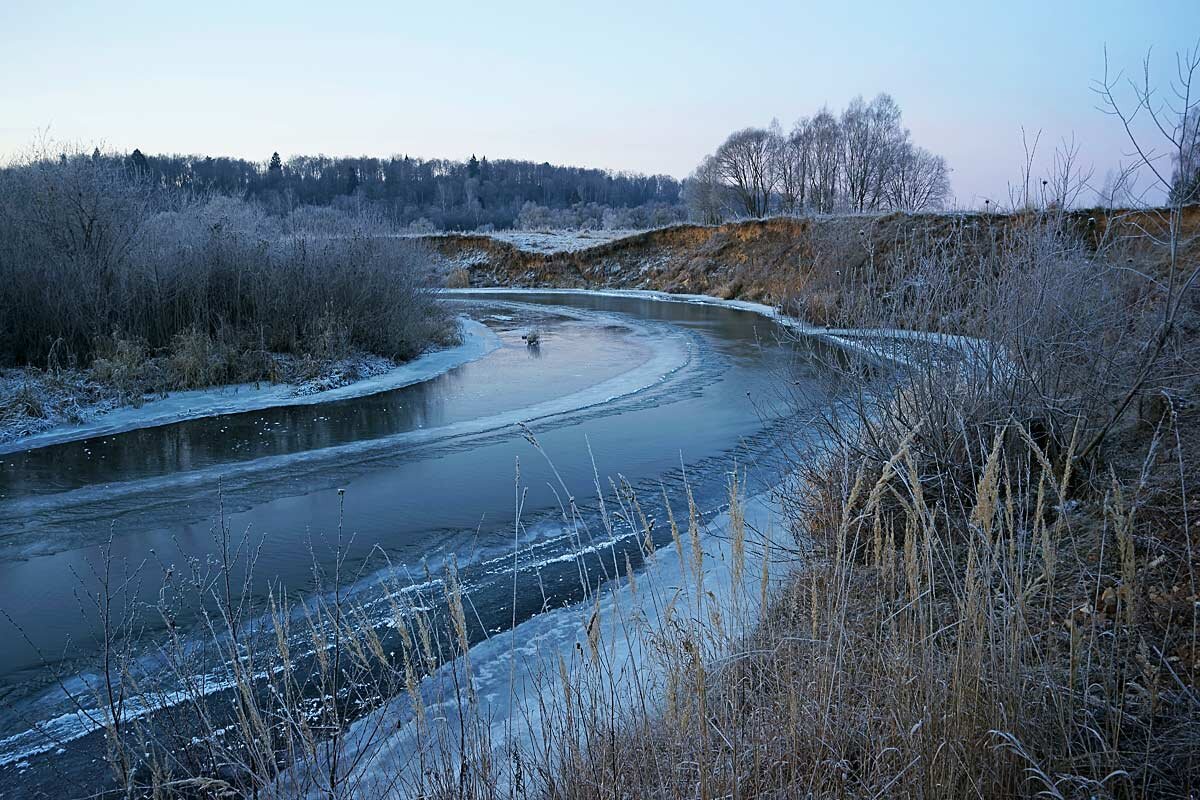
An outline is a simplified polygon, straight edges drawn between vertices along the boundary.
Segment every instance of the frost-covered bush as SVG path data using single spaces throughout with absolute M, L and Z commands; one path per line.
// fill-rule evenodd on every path
M 426 254 L 418 243 L 391 235 L 396 232 L 377 215 L 352 209 L 301 208 L 285 216 L 268 215 L 256 204 L 225 196 L 186 196 L 142 179 L 119 159 L 71 153 L 60 159 L 34 158 L 0 172 L 0 264 L 5 279 L 0 282 L 0 364 L 45 366 L 50 356 L 83 366 L 110 354 L 106 341 L 140 342 L 150 356 L 187 349 L 185 384 L 210 382 L 217 377 L 211 365 L 199 366 L 197 353 L 232 351 L 228 364 L 250 351 L 270 351 L 331 357 L 356 347 L 396 359 L 412 358 L 432 343 L 453 337 L 454 327 L 425 284 Z
M 517 217 L 516 224 L 517 229 L 535 231 L 562 230 L 643 230 L 682 222 L 686 215 L 681 207 L 664 204 L 647 204 L 635 207 L 618 208 L 603 206 L 596 203 L 579 203 L 567 208 L 551 208 L 532 202 L 526 202 Z
M 436 233 L 438 230 L 437 226 L 427 219 L 422 216 L 411 223 L 407 227 L 407 232 L 416 235 L 426 235 Z

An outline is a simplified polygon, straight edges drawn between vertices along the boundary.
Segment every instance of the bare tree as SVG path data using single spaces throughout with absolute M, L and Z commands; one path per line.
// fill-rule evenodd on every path
M 791 214 L 803 211 L 806 203 L 809 178 L 812 161 L 812 138 L 810 124 L 808 118 L 802 118 L 795 123 L 791 133 L 780 141 L 777 151 L 779 183 L 779 202 L 781 211 Z
M 1176 149 L 1172 154 L 1174 168 L 1172 176 L 1172 195 L 1174 200 L 1182 205 L 1200 202 L 1200 110 L 1193 107 L 1186 111 L 1176 133 L 1178 143 Z
M 832 213 L 835 207 L 842 160 L 842 134 L 840 122 L 826 106 L 812 118 L 809 126 L 812 140 L 812 167 L 809 178 L 809 191 L 812 207 L 819 213 Z
M 1024 156 L 1020 171 L 1021 183 L 1018 187 L 1010 184 L 1008 188 L 1010 208 L 1015 211 L 1022 210 L 1030 210 L 1036 207 L 1035 199 L 1036 193 L 1033 187 L 1034 175 L 1034 164 L 1042 132 L 1039 128 L 1031 143 L 1024 127 L 1022 125 L 1021 134 Z
M 943 207 L 950 193 L 949 174 L 944 158 L 907 142 L 895 149 L 885 179 L 885 195 L 887 204 L 896 209 L 908 211 L 923 211 Z
M 1200 41 L 1192 49 L 1176 54 L 1176 78 L 1171 82 L 1169 99 L 1162 99 L 1150 79 L 1150 55 L 1144 59 L 1141 78 L 1125 80 L 1122 73 L 1110 77 L 1106 50 L 1104 77 L 1092 86 L 1100 100 L 1101 110 L 1119 120 L 1137 156 L 1136 166 L 1149 172 L 1156 186 L 1164 192 L 1168 205 L 1159 215 L 1159 224 L 1156 231 L 1142 225 L 1141 235 L 1167 252 L 1166 281 L 1148 277 L 1162 294 L 1161 318 L 1155 332 L 1144 345 L 1139 366 L 1127 390 L 1105 423 L 1080 452 L 1079 459 L 1084 460 L 1101 445 L 1109 432 L 1142 390 L 1175 330 L 1183 300 L 1200 278 L 1200 263 L 1185 263 L 1179 252 L 1191 242 L 1184 240 L 1182 225 L 1184 204 L 1193 194 L 1180 184 L 1188 166 L 1195 163 L 1197 138 L 1194 119 L 1200 112 Z M 1139 117 L 1146 118 L 1155 134 L 1146 135 L 1136 131 Z M 1174 165 L 1174 174 L 1166 172 L 1162 161 L 1165 154 Z M 1123 99 L 1118 93 L 1123 85 L 1131 93 L 1132 99 Z
M 949 195 L 948 170 L 944 160 L 910 144 L 910 134 L 901 124 L 901 109 L 891 96 L 881 93 L 869 103 L 857 96 L 840 115 L 825 107 L 811 117 L 800 118 L 786 136 L 774 120 L 769 128 L 749 128 L 732 133 L 712 157 L 712 165 L 702 165 L 691 179 L 689 206 L 694 219 L 708 218 L 698 207 L 712 208 L 711 198 L 702 197 L 700 176 L 714 171 L 740 211 L 748 216 L 761 217 L 775 209 L 788 215 L 802 212 L 831 213 L 839 209 L 863 212 L 890 206 L 905 208 L 929 208 L 943 204 Z M 1069 161 L 1069 177 L 1078 177 L 1074 160 Z
M 1090 166 L 1084 167 L 1079 160 L 1080 147 L 1072 134 L 1070 140 L 1063 138 L 1055 150 L 1051 174 L 1042 181 L 1048 195 L 1043 198 L 1043 204 L 1062 209 L 1073 207 L 1082 193 L 1090 186 L 1094 173 L 1094 167 Z
M 868 106 L 861 96 L 855 97 L 841 116 L 841 126 L 843 151 L 842 160 L 846 200 L 851 209 L 859 212 L 878 207 L 883 200 L 884 186 L 893 157 L 908 135 L 900 124 L 901 114 L 899 107 L 888 94 L 879 94 Z
M 1106 171 L 1104 180 L 1096 190 L 1095 204 L 1108 209 L 1127 208 L 1137 205 L 1136 190 L 1136 180 L 1138 176 L 1137 163 L 1118 162 L 1117 166 Z
M 768 213 L 772 194 L 778 180 L 775 154 L 776 138 L 770 131 L 760 128 L 747 128 L 735 132 L 719 147 L 713 157 L 717 172 L 733 190 L 746 214 L 751 217 L 761 218 Z
M 710 155 L 706 157 L 686 180 L 683 185 L 682 193 L 690 218 L 702 224 L 710 225 L 719 223 L 724 219 L 725 191 L 714 157 Z

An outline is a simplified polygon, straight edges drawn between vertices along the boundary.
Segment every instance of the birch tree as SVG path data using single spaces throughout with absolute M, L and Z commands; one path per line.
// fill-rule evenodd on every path
M 735 132 L 719 147 L 713 157 L 717 173 L 730 186 L 747 216 L 759 218 L 766 216 L 769 210 L 771 198 L 778 180 L 775 155 L 776 137 L 768 130 L 761 128 L 746 128 Z
M 809 177 L 809 191 L 811 207 L 819 213 L 832 213 L 835 209 L 842 162 L 842 131 L 838 120 L 827 107 L 816 114 L 810 122 L 812 161 Z
M 901 113 L 899 107 L 888 94 L 879 94 L 868 106 L 860 95 L 854 98 L 841 117 L 842 164 L 847 203 L 852 210 L 860 212 L 878 207 L 883 200 L 884 188 L 890 167 L 899 147 L 907 140 L 908 134 L 900 125 Z
M 812 138 L 809 119 L 803 118 L 796 122 L 791 132 L 779 142 L 777 153 L 779 182 L 779 205 L 782 212 L 788 214 L 800 213 L 804 210 L 808 193 L 809 174 L 811 169 L 812 155 Z
M 943 158 L 932 153 L 925 149 L 906 142 L 894 152 L 890 160 L 884 186 L 884 196 L 887 204 L 894 209 L 915 212 L 937 209 L 943 206 L 950 194 L 949 171 Z

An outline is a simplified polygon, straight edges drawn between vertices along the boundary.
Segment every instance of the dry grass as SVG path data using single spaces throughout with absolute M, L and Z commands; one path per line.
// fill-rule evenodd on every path
M 763 549 L 746 522 L 736 470 L 728 493 L 728 593 L 718 598 L 708 578 L 714 569 L 694 501 L 652 521 L 628 486 L 614 486 L 619 509 L 602 509 L 604 535 L 632 525 L 647 559 L 677 558 L 681 585 L 662 585 L 617 564 L 609 586 L 642 604 L 601 611 L 609 590 L 584 589 L 593 610 L 570 653 L 542 654 L 531 695 L 507 698 L 521 710 L 502 739 L 494 738 L 489 706 L 477 695 L 463 592 L 452 564 L 436 588 L 392 592 L 393 643 L 340 591 L 345 575 L 340 557 L 321 599 L 297 612 L 276 596 L 257 627 L 247 588 L 230 587 L 231 553 L 253 560 L 220 528 L 211 563 L 194 566 L 180 597 L 205 597 L 215 609 L 210 638 L 231 662 L 233 721 L 213 711 L 230 696 L 191 695 L 175 739 L 201 734 L 186 748 L 115 709 L 105 717 L 115 774 L 129 795 L 164 796 L 233 792 L 249 796 L 510 798 L 927 797 L 1191 797 L 1200 783 L 1200 716 L 1195 535 L 1200 421 L 1195 408 L 1173 401 L 1195 387 L 1196 346 L 1177 335 L 1148 383 L 1145 420 L 1125 419 L 1095 459 L 1078 459 L 1081 443 L 1101 425 L 1137 367 L 1157 299 L 1120 269 L 1097 260 L 1053 219 L 1047 227 L 1026 229 L 994 254 L 915 240 L 862 276 L 859 290 L 828 305 L 831 325 L 921 329 L 978 337 L 951 347 L 890 339 L 909 366 L 886 376 L 852 359 L 842 364 L 851 392 L 830 414 L 822 452 L 796 451 L 794 477 L 780 497 L 805 562 L 778 588 L 758 570 Z M 408 764 L 381 762 L 344 743 L 351 717 L 369 720 L 358 736 L 382 743 L 397 726 L 415 731 Z M 170 643 L 176 681 L 190 686 L 199 667 L 182 641 Z M 563 485 L 563 519 L 589 540 L 572 492 Z M 92 687 L 102 707 L 112 685 L 103 678 Z M 666 526 L 671 543 L 655 551 L 655 532 Z M 646 655 L 633 669 L 622 655 L 632 648 Z
M 828 320 L 839 327 L 912 328 L 975 336 L 989 344 L 960 343 L 958 354 L 905 341 L 893 352 L 910 360 L 895 391 L 873 377 L 862 378 L 850 401 L 829 414 L 829 447 L 820 458 L 801 453 L 785 501 L 798 540 L 811 554 L 759 621 L 725 631 L 729 648 L 717 658 L 681 665 L 664 710 L 587 737 L 598 744 L 564 769 L 558 797 L 1191 797 L 1200 781 L 1200 704 L 1196 692 L 1197 590 L 1192 529 L 1200 485 L 1193 462 L 1200 424 L 1194 409 L 1162 408 L 1147 424 L 1126 418 L 1100 459 L 1078 460 L 1081 443 L 1101 425 L 1137 368 L 1156 302 L 1122 271 L 1095 260 L 1053 219 L 1008 240 L 1003 250 L 983 257 L 949 242 L 913 242 L 843 286 L 849 297 Z M 1153 397 L 1177 397 L 1195 386 L 1197 348 L 1177 336 L 1171 357 L 1156 361 Z M 871 373 L 867 365 L 851 365 L 846 377 Z M 823 292 L 808 299 L 829 305 Z
M 494 739 L 488 708 L 475 692 L 464 596 L 452 564 L 437 591 L 390 593 L 396 641 L 385 641 L 364 610 L 339 596 L 336 571 L 324 597 L 296 616 L 275 598 L 266 625 L 254 626 L 237 584 L 229 595 L 227 554 L 242 550 L 223 533 L 211 562 L 178 582 L 217 601 L 211 641 L 229 651 L 233 694 L 209 696 L 197 683 L 173 734 L 135 721 L 109 725 L 114 765 L 134 795 L 192 796 L 197 789 L 285 797 L 838 797 L 1187 796 L 1200 776 L 1200 720 L 1193 685 L 1197 665 L 1175 655 L 1194 643 L 1193 593 L 1175 599 L 1175 622 L 1162 629 L 1164 543 L 1148 537 L 1142 516 L 1152 494 L 1154 469 L 1069 499 L 1071 459 L 1054 466 L 1021 425 L 998 428 L 972 489 L 973 505 L 955 508 L 926 494 L 913 439 L 905 443 L 871 479 L 853 457 L 826 459 L 815 492 L 834 513 L 797 518 L 813 547 L 808 563 L 778 590 L 753 575 L 737 481 L 730 486 L 729 533 L 733 583 L 749 587 L 720 602 L 704 588 L 708 563 L 694 506 L 671 518 L 669 552 L 684 564 L 685 586 L 655 586 L 631 573 L 621 580 L 633 595 L 657 595 L 666 612 L 654 621 L 627 614 L 605 624 L 597 606 L 573 656 L 545 657 L 534 702 L 513 725 L 536 724 L 532 748 L 523 737 Z M 382 742 L 396 726 L 416 728 L 413 753 L 420 767 L 361 759 L 363 740 Z M 375 714 L 353 748 L 342 749 L 348 723 L 399 693 L 409 702 Z M 166 648 L 179 679 L 200 673 L 183 641 Z M 631 673 L 619 656 L 629 639 L 644 645 L 650 660 Z M 1147 465 L 1165 461 L 1174 429 L 1164 427 L 1153 437 Z M 653 533 L 631 493 L 623 510 Z M 425 675 L 444 674 L 435 696 L 422 689 Z M 210 735 L 182 741 L 209 725 Z
M 959 514 L 924 497 L 910 443 L 897 452 L 887 471 L 871 482 L 846 461 L 830 499 L 858 513 L 825 521 L 811 532 L 822 539 L 813 562 L 792 579 L 752 635 L 711 671 L 691 670 L 683 711 L 669 711 L 654 725 L 618 733 L 568 773 L 579 776 L 556 794 L 565 797 L 1066 797 L 1189 796 L 1200 777 L 1200 724 L 1190 676 L 1168 652 L 1194 635 L 1194 626 L 1155 636 L 1143 608 L 1155 556 L 1134 535 L 1144 489 L 1115 482 L 1102 494 L 1102 516 L 1090 520 L 1087 504 L 1067 511 L 1062 498 L 1068 468 L 1045 470 L 1042 453 L 1018 428 L 998 435 L 975 487 L 975 504 Z
M 456 268 L 447 275 L 445 282 L 446 287 L 454 289 L 471 287 L 470 271 L 465 268 Z

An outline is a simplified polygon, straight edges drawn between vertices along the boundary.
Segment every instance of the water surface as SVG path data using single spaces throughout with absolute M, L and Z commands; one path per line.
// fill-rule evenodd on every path
M 281 586 L 299 595 L 317 590 L 314 574 L 331 566 L 339 522 L 346 562 L 359 565 L 360 591 L 369 596 L 385 573 L 434 574 L 451 555 L 460 566 L 479 617 L 478 635 L 512 625 L 514 488 L 518 466 L 525 495 L 516 563 L 525 583 L 515 614 L 520 620 L 551 604 L 577 600 L 579 550 L 595 546 L 566 536 L 560 521 L 564 487 L 585 506 L 617 474 L 650 496 L 680 492 L 684 475 L 704 508 L 720 508 L 729 471 L 737 464 L 760 489 L 779 479 L 778 443 L 817 411 L 830 391 L 819 370 L 768 321 L 751 313 L 710 306 L 588 295 L 498 294 L 451 302 L 498 333 L 503 345 L 491 354 L 424 383 L 364 398 L 201 419 L 0 456 L 0 608 L 8 615 L 0 658 L 0 796 L 32 796 L 68 760 L 82 776 L 90 736 L 79 739 L 47 667 L 70 677 L 90 670 L 96 654 L 93 621 L 79 611 L 78 591 L 96 588 L 95 570 L 109 546 L 120 573 L 140 576 L 129 587 L 148 641 L 163 632 L 153 608 L 163 571 L 171 566 L 212 557 L 221 525 L 256 549 L 255 587 Z M 60 754 L 32 724 L 50 721 L 66 752 Z M 521 337 L 533 328 L 541 332 L 541 346 L 530 349 Z M 526 437 L 532 433 L 554 468 Z

